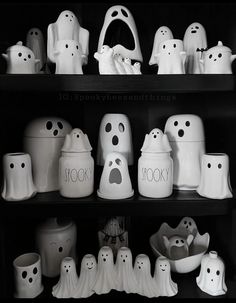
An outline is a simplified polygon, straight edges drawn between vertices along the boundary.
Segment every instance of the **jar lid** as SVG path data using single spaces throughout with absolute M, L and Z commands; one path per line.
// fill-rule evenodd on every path
M 231 49 L 228 47 L 223 45 L 222 41 L 218 41 L 218 42 L 217 46 L 215 46 L 207 50 L 206 55 L 209 55 L 211 53 L 218 52 L 216 53 L 220 52 L 222 53 L 231 52 Z
M 72 130 L 70 134 L 67 134 L 65 139 L 64 144 L 61 150 L 63 152 L 73 153 L 90 152 L 92 149 L 88 138 L 86 134 L 84 134 L 82 130 L 78 128 L 76 128 Z
M 145 139 L 143 145 L 141 149 L 142 152 L 149 153 L 166 153 L 171 151 L 172 150 L 170 145 L 168 139 L 167 135 L 163 133 L 160 129 L 156 128 L 155 127 L 150 133 L 145 135 Z
M 23 46 L 23 42 L 22 41 L 18 41 L 16 44 L 11 46 L 7 48 L 7 53 L 12 52 L 17 52 L 22 51 L 29 52 L 33 54 L 32 50 L 29 48 L 25 46 Z

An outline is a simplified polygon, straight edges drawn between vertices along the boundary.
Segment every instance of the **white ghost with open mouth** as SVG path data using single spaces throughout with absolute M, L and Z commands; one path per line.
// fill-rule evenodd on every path
M 164 244 L 166 248 L 166 255 L 169 259 L 173 260 L 177 260 L 188 257 L 189 255 L 189 247 L 191 244 L 194 238 L 195 237 L 191 234 L 189 234 L 186 239 L 184 237 L 177 235 L 172 236 L 169 238 L 168 239 L 165 235 L 163 236 Z
M 97 192 L 98 196 L 105 199 L 125 199 L 133 196 L 134 192 L 132 188 L 131 180 L 129 174 L 128 166 L 126 158 L 120 153 L 113 152 L 107 155 L 104 167 L 101 176 L 99 188 Z

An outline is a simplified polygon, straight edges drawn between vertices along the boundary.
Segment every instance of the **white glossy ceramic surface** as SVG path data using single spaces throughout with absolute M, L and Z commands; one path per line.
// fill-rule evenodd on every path
M 119 68 L 116 64 L 114 56 L 114 49 L 106 45 L 103 45 L 100 50 L 100 51 L 95 53 L 94 56 L 94 57 L 98 62 L 99 75 L 100 74 L 119 74 Z
M 185 258 L 189 256 L 189 247 L 192 242 L 194 238 L 195 237 L 191 234 L 190 233 L 187 237 L 187 238 L 177 235 L 172 236 L 169 238 L 164 235 L 163 236 L 164 243 L 166 250 L 166 254 L 169 259 L 173 260 L 177 260 Z

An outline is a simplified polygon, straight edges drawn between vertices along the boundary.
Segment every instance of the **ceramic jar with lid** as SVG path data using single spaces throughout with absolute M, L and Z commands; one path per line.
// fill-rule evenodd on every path
M 138 161 L 138 189 L 140 194 L 147 197 L 154 198 L 160 198 L 167 197 L 171 195 L 173 190 L 173 161 L 170 156 L 171 148 L 167 137 L 160 129 L 156 128 L 146 135 L 143 145 L 141 149 L 142 154 Z
M 61 195 L 67 197 L 74 198 L 78 198 L 87 196 L 93 193 L 94 185 L 94 161 L 91 155 L 92 148 L 89 141 L 87 135 L 82 132 L 79 128 L 76 128 L 71 131 L 71 133 L 66 135 L 65 141 L 62 149 L 62 153 L 59 162 L 59 190 Z

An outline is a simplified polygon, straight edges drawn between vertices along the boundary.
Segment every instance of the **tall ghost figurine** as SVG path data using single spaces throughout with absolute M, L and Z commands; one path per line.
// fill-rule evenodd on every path
M 122 247 L 118 250 L 115 267 L 116 273 L 116 290 L 119 291 L 124 291 L 127 293 L 137 293 L 137 286 L 138 286 L 136 278 L 133 267 L 133 263 L 132 254 L 131 250 L 127 247 Z
M 103 246 L 99 251 L 98 256 L 98 263 L 97 272 L 96 276 L 95 283 L 92 289 L 97 294 L 105 294 L 110 292 L 111 290 L 116 288 L 116 278 L 114 265 L 114 261 L 113 254 L 111 248 L 107 246 Z
M 204 59 L 204 51 L 206 51 L 207 47 L 207 37 L 206 32 L 204 28 L 200 23 L 196 22 L 194 22 L 186 29 L 183 40 L 185 50 L 187 55 L 186 62 L 186 73 L 191 74 L 198 74 L 202 73 L 201 67 L 200 64 L 200 59 Z
M 153 57 L 156 57 L 156 62 L 158 66 L 158 74 L 185 74 L 185 65 L 186 53 L 184 50 L 183 44 L 182 40 L 176 39 L 169 39 L 171 40 L 166 40 L 160 43 L 159 50 L 159 52 Z
M 210 251 L 209 254 L 205 254 L 202 259 L 201 262 L 201 266 L 200 273 L 196 280 L 198 286 L 202 291 L 214 296 L 224 295 L 227 291 L 227 287 L 225 283 L 225 266 L 223 260 L 219 257 L 217 252 L 215 251 Z
M 106 45 L 103 45 L 101 48 L 100 52 L 96 52 L 94 55 L 94 58 L 98 61 L 99 73 L 100 74 L 119 74 L 119 72 L 116 66 L 114 55 L 114 49 Z
M 54 52 L 57 42 L 61 40 L 73 40 L 80 44 L 80 48 L 82 49 L 82 64 L 87 64 L 88 54 L 89 35 L 89 31 L 80 26 L 77 18 L 74 13 L 68 10 L 63 10 L 59 16 L 56 22 L 49 24 L 47 34 L 47 54 L 50 61 L 55 62 L 56 60 Z
M 159 53 L 160 49 L 160 44 L 165 41 L 170 39 L 174 39 L 172 32 L 167 26 L 162 26 L 158 28 L 155 34 L 153 45 L 152 53 L 149 61 L 149 65 L 153 65 L 157 64 L 155 55 Z
M 26 46 L 32 50 L 35 56 L 36 57 L 34 58 L 39 60 L 39 62 L 36 66 L 36 73 L 42 72 L 46 72 L 47 70 L 46 61 L 47 63 L 47 56 L 46 51 L 43 34 L 41 30 L 38 28 L 32 28 L 28 31 L 26 39 Z
M 201 170 L 201 158 L 205 151 L 205 140 L 203 124 L 201 118 L 196 115 L 188 114 L 183 114 L 181 115 L 174 115 L 169 117 L 165 125 L 165 131 L 163 131 L 167 134 L 172 150 L 172 156 L 174 164 L 174 184 L 175 188 L 182 190 L 196 190 L 200 182 Z
M 74 293 L 73 298 L 86 298 L 91 296 L 94 292 L 92 289 L 96 280 L 97 268 L 97 262 L 95 257 L 91 254 L 87 254 L 82 258 L 80 272 L 78 283 L 78 284 Z
M 209 154 L 210 153 L 202 155 L 201 170 L 201 175 L 199 187 L 197 189 L 198 194 L 205 197 L 214 199 L 218 199 L 233 198 L 232 191 L 230 180 L 229 165 L 229 158 L 227 154 L 221 153 L 215 153 Z
M 154 276 L 155 284 L 160 296 L 166 296 L 168 297 L 176 295 L 178 291 L 178 287 L 176 283 L 172 281 L 171 275 L 171 271 L 170 264 L 167 258 L 163 256 L 161 256 L 156 259 L 155 265 Z
M 3 169 L 4 175 L 2 196 L 5 200 L 10 201 L 25 200 L 30 198 L 34 196 L 37 191 L 35 186 L 33 182 L 32 174 L 32 170 L 31 159 L 29 154 L 21 153 L 9 153 L 4 155 L 3 160 Z
M 104 115 L 102 119 L 100 124 L 99 133 L 97 153 L 97 165 L 104 165 L 107 154 L 111 152 L 118 152 L 124 155 L 128 161 L 128 165 L 133 165 L 133 152 L 132 135 L 130 123 L 128 118 L 125 114 L 113 113 L 109 113 Z
M 76 290 L 78 283 L 78 277 L 77 275 L 75 262 L 72 257 L 67 257 L 62 260 L 61 265 L 60 278 L 57 284 L 53 286 L 52 293 L 53 296 L 59 298 L 72 298 Z
M 144 296 L 149 297 L 147 298 L 157 297 L 159 296 L 158 291 L 159 291 L 156 286 L 153 278 L 151 274 L 151 265 L 149 257 L 145 254 L 138 254 L 135 260 L 134 267 L 134 271 L 136 278 L 138 286 L 137 287 L 137 293 Z

